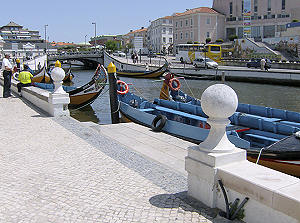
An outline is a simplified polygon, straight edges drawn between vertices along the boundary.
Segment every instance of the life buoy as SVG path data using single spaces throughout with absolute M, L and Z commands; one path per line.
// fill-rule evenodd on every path
M 119 80 L 117 80 L 117 85 L 121 85 L 120 89 L 122 90 L 117 90 L 118 95 L 119 94 L 124 95 L 127 93 L 128 93 L 129 89 L 128 85 L 123 81 Z
M 180 81 L 176 78 L 172 78 L 169 82 L 169 87 L 172 89 L 170 90 L 177 91 L 179 90 L 181 86 Z M 173 87 L 173 82 L 175 82 L 177 87 Z
M 156 116 L 153 120 L 151 125 L 151 129 L 156 132 L 157 132 L 161 131 L 163 127 L 164 127 L 167 120 L 167 117 L 163 115 L 160 114 Z
M 18 80 L 19 72 L 15 72 L 15 74 L 14 72 L 12 76 L 13 78 L 14 79 L 18 81 L 19 79 Z

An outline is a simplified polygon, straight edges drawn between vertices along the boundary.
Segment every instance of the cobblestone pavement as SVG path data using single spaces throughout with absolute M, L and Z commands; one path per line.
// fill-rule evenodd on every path
M 185 190 L 186 184 L 182 185 L 185 178 L 175 174 L 156 163 L 147 160 L 108 140 L 91 129 L 87 129 L 71 118 L 49 118 L 27 105 L 18 97 L 2 98 L 2 87 L 0 87 L 0 126 L 1 130 L 0 139 L 0 222 L 123 222 L 226 222 L 221 218 L 215 216 L 217 212 L 187 198 Z M 126 156 L 123 160 L 120 155 Z

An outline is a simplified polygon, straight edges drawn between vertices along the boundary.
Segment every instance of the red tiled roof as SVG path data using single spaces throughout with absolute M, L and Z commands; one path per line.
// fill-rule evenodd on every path
M 215 14 L 219 14 L 218 12 L 211 8 L 207 7 L 200 7 L 198 8 L 190 9 L 182 13 L 175 13 L 174 17 L 175 16 L 180 16 L 192 14 L 199 13 L 204 13 Z
M 133 31 L 126 34 L 127 35 L 135 33 L 147 31 L 147 28 L 142 28 L 144 29 L 133 30 Z

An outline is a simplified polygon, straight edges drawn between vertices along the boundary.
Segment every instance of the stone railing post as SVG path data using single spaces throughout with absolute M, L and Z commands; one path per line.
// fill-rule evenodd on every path
M 188 195 L 202 202 L 210 207 L 216 207 L 217 183 L 217 168 L 220 166 L 242 161 L 246 161 L 246 151 L 236 147 L 228 140 L 226 132 L 226 127 L 230 122 L 228 118 L 235 112 L 238 104 L 238 99 L 236 94 L 233 89 L 226 85 L 222 84 L 216 84 L 207 88 L 202 95 L 201 100 L 201 105 L 203 110 L 208 117 L 207 121 L 211 128 L 208 136 L 205 141 L 199 144 L 199 146 L 193 146 L 188 148 L 188 156 L 186 157 L 185 168 L 188 173 Z
M 53 117 L 60 116 L 69 116 L 70 114 L 68 109 L 68 105 L 70 102 L 69 94 L 65 92 L 62 86 L 63 80 L 65 76 L 65 71 L 61 68 L 61 64 L 58 60 L 57 62 L 56 60 L 55 67 L 51 72 L 51 76 L 53 80 L 54 86 L 54 92 L 49 94 L 49 98 L 48 100 L 50 108 L 50 115 L 55 116 Z

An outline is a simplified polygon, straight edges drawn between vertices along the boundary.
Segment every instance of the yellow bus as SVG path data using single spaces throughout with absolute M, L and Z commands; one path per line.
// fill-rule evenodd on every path
M 206 57 L 211 59 L 217 62 L 221 62 L 221 45 L 215 44 L 178 44 L 176 47 L 176 60 L 187 63 L 193 63 L 193 61 L 197 58 L 204 58 Z

